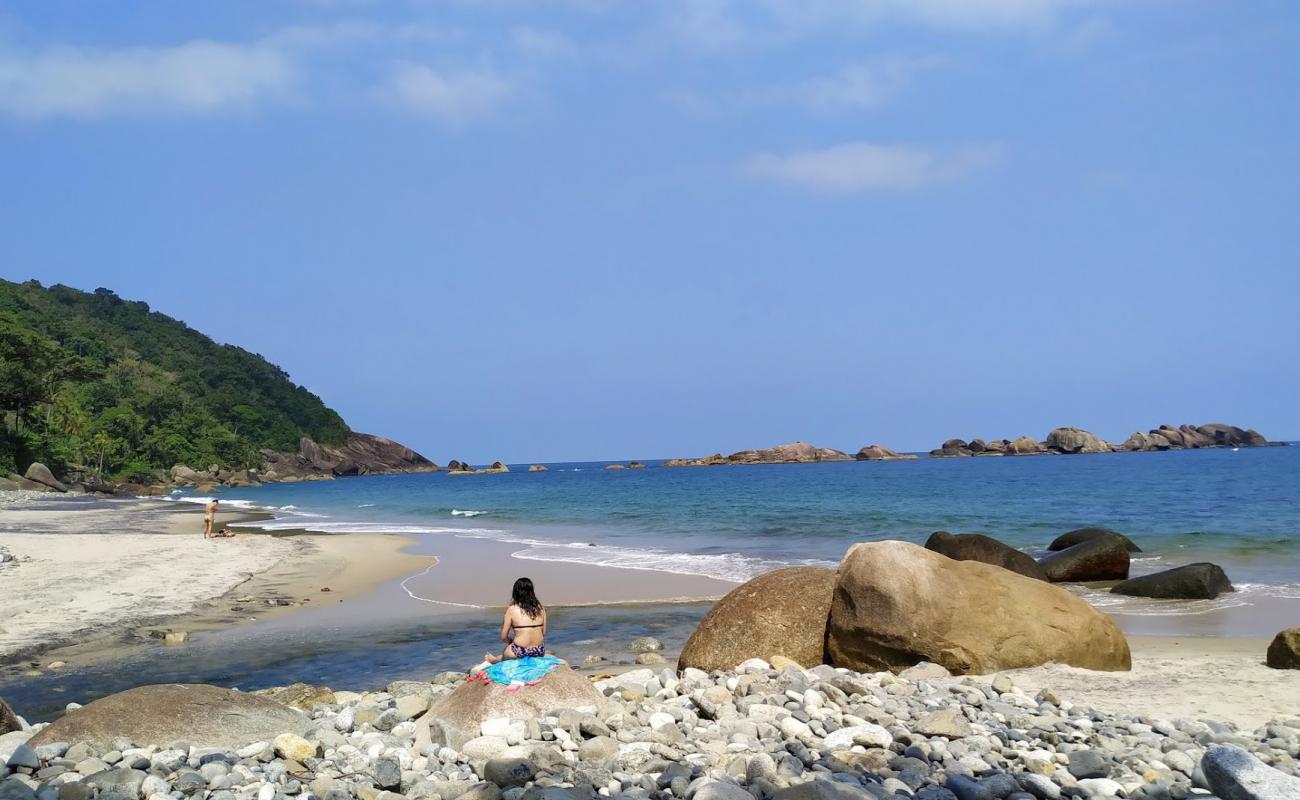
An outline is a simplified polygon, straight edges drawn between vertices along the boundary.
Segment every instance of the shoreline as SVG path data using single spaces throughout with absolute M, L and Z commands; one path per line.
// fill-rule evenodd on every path
M 16 558 L 4 566 L 7 590 L 28 598 L 0 628 L 0 670 L 33 669 L 52 662 L 85 663 L 111 658 L 120 650 L 155 640 L 167 631 L 206 632 L 287 616 L 324 597 L 341 603 L 369 593 L 382 584 L 427 565 L 430 559 L 403 553 L 413 542 L 404 536 L 382 534 L 334 535 L 295 531 L 267 532 L 245 526 L 268 515 L 241 509 L 219 512 L 216 524 L 230 526 L 238 534 L 230 539 L 201 539 L 202 510 L 148 499 L 73 509 L 42 510 L 38 506 L 6 511 L 0 545 Z M 61 593 L 60 582 L 90 583 L 94 588 Z M 219 554 L 220 558 L 187 558 Z M 33 527 L 31 534 L 14 529 Z

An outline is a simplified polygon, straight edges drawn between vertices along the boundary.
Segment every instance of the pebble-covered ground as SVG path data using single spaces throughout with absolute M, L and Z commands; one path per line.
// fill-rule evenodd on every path
M 941 668 L 923 664 L 902 674 L 860 674 L 830 667 L 777 669 L 757 659 L 723 673 L 638 669 L 595 682 L 609 701 L 605 709 L 566 710 L 528 720 L 492 719 L 470 740 L 415 748 L 415 717 L 464 677 L 450 672 L 430 682 L 398 682 L 378 692 L 336 694 L 310 711 L 313 722 L 305 737 L 288 734 L 226 752 L 180 741 L 158 749 L 118 740 L 106 751 L 78 742 L 30 747 L 22 743 L 42 726 L 0 737 L 0 800 L 348 800 L 457 800 L 571 800 L 601 796 L 647 800 L 849 800 L 902 797 L 927 800 L 1228 797 L 1202 770 L 1202 757 L 1213 744 L 1236 745 L 1281 772 L 1264 771 L 1284 788 L 1240 797 L 1283 798 L 1300 766 L 1300 717 L 1283 718 L 1252 732 L 1208 721 L 1128 717 L 1075 706 L 1045 690 L 1031 696 L 1002 675 L 991 683 L 949 677 Z

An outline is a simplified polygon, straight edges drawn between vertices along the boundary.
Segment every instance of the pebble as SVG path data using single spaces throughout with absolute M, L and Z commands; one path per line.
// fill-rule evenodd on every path
M 161 749 L 119 740 L 102 749 L 80 742 L 27 747 L 29 733 L 0 736 L 0 800 L 612 800 L 882 800 L 905 797 L 915 800 L 1191 800 L 1233 782 L 1267 780 L 1288 787 L 1300 766 L 1300 719 L 1280 717 L 1253 733 L 1211 721 L 1145 719 L 1075 707 L 1046 689 L 1031 697 L 1003 675 L 986 682 L 951 676 L 941 666 L 921 664 L 899 674 L 862 674 L 821 666 L 809 670 L 775 656 L 770 662 L 755 658 L 726 673 L 642 667 L 594 683 L 608 701 L 600 711 L 555 710 L 530 719 L 489 718 L 469 741 L 442 741 L 415 751 L 413 718 L 464 678 L 446 673 L 429 682 L 396 681 L 381 692 L 335 692 L 335 702 L 314 707 L 307 735 L 288 734 L 227 750 L 180 743 Z M 1201 762 L 1208 748 L 1224 751 L 1206 770 Z

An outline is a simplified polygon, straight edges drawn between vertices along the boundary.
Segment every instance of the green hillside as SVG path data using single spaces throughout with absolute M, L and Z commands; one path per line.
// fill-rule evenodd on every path
M 107 288 L 88 293 L 60 285 L 45 288 L 35 281 L 20 284 L 0 281 L 0 476 L 40 460 L 59 473 L 82 466 L 107 478 L 142 478 L 180 462 L 201 468 L 213 463 L 238 469 L 262 464 L 259 448 L 295 451 L 303 434 L 322 444 L 342 444 L 349 431 L 343 419 L 313 394 L 292 382 L 285 372 L 258 355 L 231 345 L 223 345 L 142 303 L 123 300 Z

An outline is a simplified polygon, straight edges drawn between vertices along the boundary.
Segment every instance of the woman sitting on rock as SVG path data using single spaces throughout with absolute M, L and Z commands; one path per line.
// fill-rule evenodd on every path
M 488 652 L 484 659 L 491 665 L 503 660 L 530 657 L 542 657 L 545 653 L 545 637 L 547 626 L 547 612 L 536 596 L 533 581 L 525 576 L 515 580 L 512 591 L 512 603 L 505 611 L 500 637 L 507 645 L 500 658 Z

